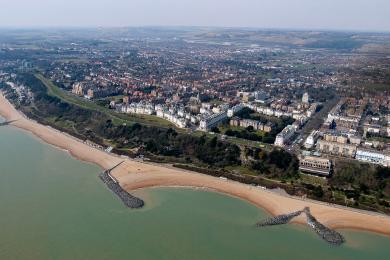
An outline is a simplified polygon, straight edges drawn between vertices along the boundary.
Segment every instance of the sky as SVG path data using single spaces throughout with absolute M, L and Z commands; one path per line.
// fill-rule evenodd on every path
M 107 27 L 146 26 L 208 26 L 231 27 L 278 28 L 285 29 L 326 29 L 372 31 L 390 31 L 390 0 L 0 0 L 0 27 L 94 27 L 98 26 Z

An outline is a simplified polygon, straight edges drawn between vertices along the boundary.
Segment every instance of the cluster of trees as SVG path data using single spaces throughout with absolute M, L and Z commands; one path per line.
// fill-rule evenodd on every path
M 239 111 L 234 115 L 240 118 L 247 119 L 252 119 L 252 114 L 255 113 L 254 110 L 251 109 L 247 107 L 245 107 L 241 110 Z
M 336 188 L 348 190 L 354 190 L 359 191 L 359 193 L 367 194 L 371 191 L 376 191 L 379 197 L 383 197 L 390 198 L 390 168 L 386 167 L 374 166 L 373 165 L 351 162 L 339 162 L 336 173 L 329 181 L 329 184 Z
M 13 90 L 9 85 L 4 82 L 0 82 L 0 88 L 3 92 L 7 94 L 7 98 L 12 100 L 16 100 L 18 97 L 16 91 Z
M 253 141 L 261 141 L 263 140 L 262 136 L 259 135 L 253 132 L 253 130 L 251 131 L 247 129 L 243 129 L 239 131 L 230 129 L 229 129 L 225 131 L 225 135 L 235 137 Z
M 101 113 L 89 110 L 64 102 L 60 99 L 54 96 L 48 95 L 46 86 L 38 79 L 32 74 L 27 73 L 25 74 L 21 74 L 17 79 L 18 83 L 29 87 L 34 94 L 34 104 L 30 107 L 34 111 L 25 111 L 26 113 L 34 115 L 45 118 L 48 117 L 56 117 L 62 120 L 69 120 L 82 125 L 87 124 L 92 120 L 97 120 L 106 116 Z M 26 109 L 22 107 L 21 109 Z
M 267 177 L 284 180 L 285 179 L 298 178 L 298 174 L 299 162 L 297 157 L 281 149 L 275 149 L 270 152 L 266 152 L 266 151 L 260 148 L 245 148 L 245 156 L 250 159 L 249 168 L 260 174 L 266 175 Z
M 307 90 L 310 96 L 310 97 L 319 102 L 323 102 L 323 103 L 334 98 L 335 98 L 336 95 L 334 89 L 328 88 L 310 88 Z
M 110 119 L 96 126 L 94 131 L 108 139 L 115 140 L 120 146 L 129 148 L 136 147 L 141 147 L 145 151 L 157 155 L 180 157 L 188 158 L 188 161 L 205 164 L 210 166 L 221 167 L 240 164 L 240 148 L 236 145 L 218 140 L 217 137 L 211 138 L 204 136 L 198 137 L 186 134 L 180 134 L 171 128 L 167 129 L 155 127 L 149 127 L 136 123 L 130 126 L 123 125 L 115 126 Z
M 325 193 L 322 187 L 322 186 L 319 185 L 315 186 L 316 185 L 306 183 L 302 183 L 303 187 L 307 189 L 312 195 L 318 199 L 321 198 L 323 198 Z
M 276 135 L 268 133 L 264 133 L 263 135 L 260 135 L 254 131 L 252 125 L 244 129 L 238 130 L 227 129 L 224 134 L 228 136 L 237 137 L 235 138 L 240 138 L 253 141 L 257 141 L 270 144 L 274 143 Z

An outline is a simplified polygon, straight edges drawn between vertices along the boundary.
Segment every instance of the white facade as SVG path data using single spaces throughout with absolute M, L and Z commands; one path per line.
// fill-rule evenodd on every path
M 309 103 L 309 94 L 306 92 L 305 92 L 302 97 L 302 102 L 305 103 Z
M 122 105 L 116 105 L 116 109 L 118 112 L 125 113 L 142 114 L 147 115 L 151 115 L 155 113 L 157 117 L 165 119 L 176 125 L 177 127 L 182 128 L 186 128 L 191 117 L 186 114 L 182 108 L 176 114 L 176 109 L 172 108 L 168 110 L 168 109 L 160 105 L 154 106 L 152 104 L 144 103 L 133 103 L 128 105 L 120 104 Z M 188 119 L 185 118 L 188 117 Z
M 159 117 L 165 119 L 176 125 L 176 126 L 180 128 L 184 128 L 187 127 L 188 123 L 188 119 L 187 121 L 184 117 L 179 116 L 179 115 L 168 110 L 158 110 L 156 114 L 158 118 Z
M 311 133 L 306 139 L 304 144 L 305 148 L 309 149 L 315 146 L 317 140 L 319 136 L 319 131 L 313 130 Z
M 382 153 L 378 151 L 362 149 L 358 149 L 356 153 L 356 157 L 355 158 L 360 161 L 368 162 L 372 163 L 379 164 L 386 166 L 388 166 L 389 161 L 388 158 L 389 156 Z
M 203 107 L 201 107 L 200 110 L 200 114 L 203 114 L 210 113 L 210 109 Z
M 295 130 L 293 126 L 292 125 L 288 125 L 277 135 L 275 140 L 274 145 L 282 147 L 288 142 L 295 133 Z
M 227 110 L 227 115 L 228 117 L 232 117 L 238 112 L 240 111 L 245 107 L 241 104 L 237 104 L 239 105 L 234 106 L 231 108 Z
M 200 122 L 199 129 L 205 131 L 206 131 L 222 122 L 228 118 L 226 112 L 222 112 L 218 114 L 214 114 L 208 117 L 201 120 Z

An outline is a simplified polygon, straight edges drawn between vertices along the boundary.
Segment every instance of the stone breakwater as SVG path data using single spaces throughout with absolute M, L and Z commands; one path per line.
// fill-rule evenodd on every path
M 338 245 L 340 245 L 345 242 L 345 240 L 343 236 L 339 233 L 329 228 L 317 221 L 315 217 L 311 214 L 310 209 L 306 207 L 304 211 L 306 214 L 307 220 L 307 224 L 314 229 L 319 236 L 326 241 L 331 244 Z
M 130 194 L 122 188 L 116 180 L 112 178 L 109 172 L 110 171 L 105 171 L 100 174 L 100 178 L 107 186 L 107 187 L 117 195 L 127 207 L 134 209 L 141 208 L 144 206 L 144 201 L 141 199 Z
M 303 212 L 301 211 L 297 211 L 292 213 L 280 215 L 271 218 L 265 219 L 267 220 L 260 221 L 257 223 L 256 224 L 257 227 L 260 227 L 272 225 L 277 225 L 286 224 L 291 221 L 294 217 L 298 216 Z
M 339 233 L 329 228 L 317 221 L 315 217 L 311 214 L 310 209 L 307 207 L 302 210 L 294 212 L 287 214 L 279 215 L 256 223 L 256 227 L 262 227 L 274 225 L 280 225 L 289 223 L 292 219 L 304 213 L 306 216 L 308 226 L 314 229 L 317 234 L 323 239 L 327 242 L 333 245 L 340 245 L 345 242 L 344 237 Z

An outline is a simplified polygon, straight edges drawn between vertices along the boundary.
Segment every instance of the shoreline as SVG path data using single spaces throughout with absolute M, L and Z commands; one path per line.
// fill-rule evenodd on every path
M 71 136 L 53 128 L 38 123 L 27 118 L 14 108 L 0 92 L 0 114 L 9 121 L 16 120 L 9 125 L 28 131 L 44 142 L 67 151 L 73 157 L 79 160 L 96 164 L 106 171 L 123 160 L 124 163 L 112 171 L 113 176 L 118 180 L 121 187 L 129 192 L 141 189 L 155 187 L 168 187 L 199 188 L 221 193 L 241 199 L 263 209 L 274 216 L 300 210 L 305 207 L 310 207 L 312 213 L 320 222 L 333 229 L 339 229 L 360 230 L 379 233 L 390 236 L 390 216 L 373 213 L 367 213 L 351 208 L 337 207 L 310 200 L 302 200 L 298 198 L 279 195 L 271 191 L 229 180 L 223 180 L 219 178 L 194 172 L 137 161 L 110 154 L 92 147 Z M 305 219 L 298 218 L 291 223 L 306 224 Z

